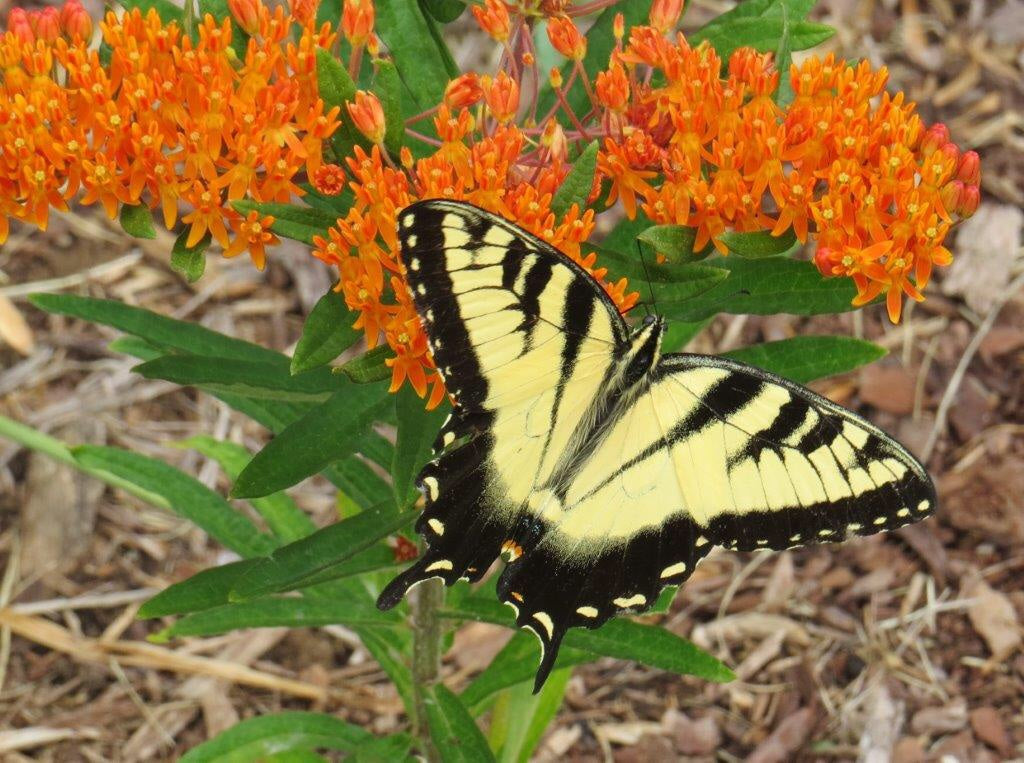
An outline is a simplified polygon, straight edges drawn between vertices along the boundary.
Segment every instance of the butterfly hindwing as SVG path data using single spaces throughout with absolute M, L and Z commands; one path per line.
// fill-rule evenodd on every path
M 935 489 L 923 468 L 905 449 L 867 421 L 803 387 L 750 366 L 722 358 L 683 354 L 659 356 L 664 323 L 650 318 L 631 332 L 597 282 L 564 255 L 503 219 L 463 203 L 437 200 L 416 203 L 399 214 L 399 235 L 408 283 L 438 368 L 453 399 L 453 414 L 437 438 L 438 455 L 418 477 L 426 505 L 416 528 L 428 542 L 424 555 L 385 588 L 378 605 L 393 607 L 410 587 L 429 578 L 478 580 L 503 550 L 509 560 L 498 581 L 498 597 L 516 610 L 516 624 L 536 632 L 543 648 L 536 688 L 550 672 L 564 634 L 569 627 L 597 627 L 621 612 L 649 610 L 663 586 L 682 583 L 715 544 L 742 550 L 777 549 L 891 529 L 927 516 L 935 509 Z

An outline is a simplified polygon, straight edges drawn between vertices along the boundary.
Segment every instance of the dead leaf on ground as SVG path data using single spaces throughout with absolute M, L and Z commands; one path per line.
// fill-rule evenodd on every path
M 1024 213 L 1015 205 L 982 203 L 974 215 L 959 226 L 956 241 L 957 255 L 942 282 L 942 289 L 945 294 L 962 296 L 971 309 L 984 315 L 996 300 L 1002 298 L 1007 285 L 1012 279 L 1011 272 L 1020 247 L 1021 233 L 1024 226 Z
M 817 719 L 815 711 L 809 707 L 804 707 L 784 719 L 767 739 L 759 745 L 747 759 L 747 763 L 781 763 L 792 759 L 792 754 L 803 746 L 816 725 Z
M 974 628 L 985 641 L 995 662 L 1002 662 L 1021 646 L 1022 640 L 1021 629 L 1016 612 L 1010 599 L 1003 593 L 994 589 L 983 580 L 979 578 L 965 586 L 964 595 L 976 601 L 968 610 L 968 615 Z

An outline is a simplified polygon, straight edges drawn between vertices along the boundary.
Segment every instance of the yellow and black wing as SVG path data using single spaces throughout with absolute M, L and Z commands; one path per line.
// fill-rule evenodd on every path
M 683 354 L 659 357 L 662 322 L 648 320 L 631 332 L 597 284 L 565 257 L 507 222 L 463 204 L 437 201 L 414 205 L 401 218 L 400 233 L 410 284 L 439 365 L 458 404 L 440 439 L 441 455 L 420 475 L 427 505 L 418 526 L 429 546 L 425 556 L 384 589 L 379 605 L 392 607 L 411 585 L 431 577 L 478 579 L 504 547 L 511 557 L 497 584 L 500 598 L 515 608 L 517 624 L 535 631 L 543 648 L 536 686 L 544 682 L 568 627 L 597 627 L 620 612 L 648 610 L 664 585 L 682 583 L 714 544 L 742 550 L 775 549 L 872 533 L 922 519 L 935 509 L 935 491 L 923 467 L 904 448 L 867 421 L 803 387 L 750 366 L 716 357 Z

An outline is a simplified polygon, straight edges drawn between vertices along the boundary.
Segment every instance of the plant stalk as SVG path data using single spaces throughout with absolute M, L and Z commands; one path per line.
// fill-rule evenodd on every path
M 427 720 L 426 706 L 429 692 L 437 681 L 440 673 L 442 629 L 438 613 L 444 601 L 444 586 L 440 579 L 430 579 L 417 586 L 412 601 L 413 648 L 412 669 L 414 704 L 413 733 L 423 756 L 430 763 L 440 763 L 440 756 L 432 741 Z

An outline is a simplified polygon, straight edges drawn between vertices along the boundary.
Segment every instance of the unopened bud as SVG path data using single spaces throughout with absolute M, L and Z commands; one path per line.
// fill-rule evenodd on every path
M 967 186 L 977 185 L 980 181 L 980 157 L 976 151 L 967 151 L 961 156 L 957 171 L 957 178 L 963 182 Z
M 963 218 L 971 217 L 976 211 L 980 202 L 980 188 L 977 186 L 965 186 L 963 192 L 960 205 L 955 211 Z
M 649 17 L 650 23 L 657 31 L 663 35 L 675 28 L 683 9 L 683 0 L 654 0 L 651 6 Z
M 483 90 L 478 75 L 474 72 L 468 72 L 451 81 L 446 88 L 444 96 L 444 103 L 450 110 L 455 111 L 475 105 L 483 96 Z
M 503 42 L 507 40 L 511 32 L 511 21 L 507 6 L 500 0 L 485 0 L 484 6 L 471 6 L 472 13 L 483 30 L 496 41 Z
M 943 123 L 937 123 L 929 127 L 922 138 L 921 145 L 921 152 L 924 157 L 928 157 L 934 152 L 949 142 L 950 137 L 948 128 Z
M 378 98 L 372 93 L 360 90 L 355 94 L 355 101 L 346 104 L 349 113 L 357 129 L 368 139 L 373 143 L 378 145 L 383 142 L 386 129 L 385 120 L 382 106 Z
M 586 42 L 573 21 L 566 17 L 557 17 L 549 19 L 547 26 L 547 35 L 552 45 L 560 54 L 569 59 L 579 61 L 583 59 L 586 53 Z

